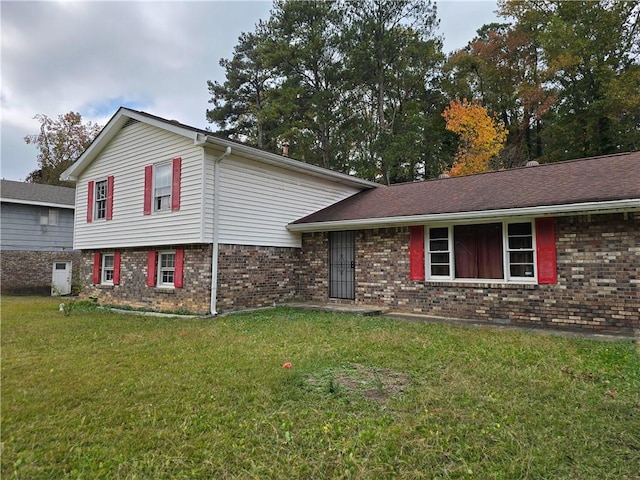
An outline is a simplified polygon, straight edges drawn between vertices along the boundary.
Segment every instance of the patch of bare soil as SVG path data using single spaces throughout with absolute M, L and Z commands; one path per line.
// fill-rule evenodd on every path
M 390 397 L 402 393 L 411 381 L 410 375 L 384 368 L 379 368 L 355 363 L 326 371 L 319 375 L 309 378 L 309 383 L 317 387 L 325 387 L 328 393 L 337 394 L 347 394 L 360 395 L 382 404 L 386 403 Z

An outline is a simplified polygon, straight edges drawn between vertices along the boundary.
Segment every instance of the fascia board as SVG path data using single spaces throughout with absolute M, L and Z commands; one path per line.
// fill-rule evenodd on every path
M 208 136 L 205 142 L 224 148 L 231 147 L 232 151 L 238 152 L 244 157 L 264 163 L 320 177 L 358 188 L 367 189 L 382 187 L 380 184 L 323 168 L 285 157 L 268 152 L 258 150 L 253 147 L 241 144 L 216 137 Z
M 49 202 L 38 201 L 26 200 L 7 198 L 0 198 L 0 202 L 4 203 L 8 203 L 28 205 L 41 206 L 46 207 L 66 209 L 75 210 L 75 205 L 55 203 Z
M 484 211 L 460 212 L 437 214 L 359 219 L 328 222 L 321 222 L 301 224 L 287 224 L 287 229 L 293 232 L 313 232 L 381 228 L 406 226 L 429 223 L 477 221 L 501 218 L 531 216 L 565 216 L 574 214 L 605 213 L 640 211 L 640 199 L 627 199 L 623 200 L 543 206 L 504 209 Z

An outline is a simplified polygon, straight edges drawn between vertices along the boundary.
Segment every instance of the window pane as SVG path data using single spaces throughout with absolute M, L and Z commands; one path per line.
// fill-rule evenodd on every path
M 170 187 L 171 185 L 172 170 L 170 164 L 165 165 L 157 166 L 155 168 L 155 188 L 164 187 Z
M 432 263 L 431 268 L 431 275 L 434 276 L 449 276 L 450 272 L 450 270 L 449 265 L 433 265 Z
M 113 268 L 114 264 L 114 256 L 112 255 L 104 255 L 103 258 L 103 266 L 106 268 Z
M 508 225 L 508 236 L 517 235 L 522 235 L 526 236 L 528 235 L 532 235 L 531 223 L 527 222 L 528 223 L 512 223 Z
M 523 237 L 509 237 L 509 249 L 529 249 L 533 248 L 532 240 L 532 236 L 525 236 Z
M 448 230 L 447 226 L 442 228 L 432 228 L 429 230 L 429 234 L 431 239 L 448 239 Z
M 162 272 L 162 283 L 173 283 L 174 281 L 174 272 L 169 270 L 166 270 Z
M 107 193 L 107 182 L 105 181 L 99 181 L 101 182 L 97 182 L 95 187 L 96 189 L 96 200 L 102 200 L 106 199 Z
M 66 264 L 64 263 L 56 263 L 55 265 L 55 269 L 58 270 L 65 270 L 66 268 Z
M 174 267 L 175 263 L 175 254 L 171 253 L 173 254 L 162 254 L 161 257 L 161 267 L 164 268 L 170 267 Z
M 434 239 L 430 240 L 430 250 L 433 251 L 447 251 L 448 249 L 448 240 L 446 239 L 439 239 L 435 240 Z
M 515 264 L 533 264 L 533 251 L 513 251 L 509 253 L 509 257 L 510 263 Z
M 54 226 L 58 225 L 58 210 L 54 209 L 49 209 L 48 215 L 49 217 L 49 224 Z
M 503 263 L 502 228 L 502 224 L 496 223 L 492 224 L 454 226 L 454 250 L 456 271 L 455 278 L 472 278 L 495 279 L 504 278 Z
M 170 196 L 163 196 L 159 197 L 156 197 L 156 210 L 166 210 L 170 208 Z
M 432 265 L 433 264 L 449 264 L 449 254 L 447 253 L 431 253 L 430 255 Z
M 516 265 L 512 264 L 510 267 L 510 275 L 513 277 L 527 277 L 531 278 L 534 276 L 534 272 L 533 265 L 522 265 L 518 264 Z

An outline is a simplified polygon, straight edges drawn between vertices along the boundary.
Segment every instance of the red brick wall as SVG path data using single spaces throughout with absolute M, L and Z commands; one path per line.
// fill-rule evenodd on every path
M 356 235 L 356 303 L 386 306 L 399 311 L 449 317 L 477 319 L 492 322 L 629 331 L 640 326 L 640 217 L 631 215 L 614 214 L 556 218 L 556 232 L 558 283 L 554 285 L 532 285 L 410 281 L 409 276 L 409 227 L 358 231 Z M 300 296 L 306 300 L 327 301 L 327 233 L 316 233 L 303 235 L 301 280 Z

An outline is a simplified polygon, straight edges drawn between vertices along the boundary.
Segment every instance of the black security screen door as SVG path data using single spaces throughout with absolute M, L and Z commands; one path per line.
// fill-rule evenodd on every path
M 329 280 L 330 290 L 329 294 L 331 298 L 355 299 L 355 251 L 354 232 L 350 231 L 343 232 L 329 232 Z

